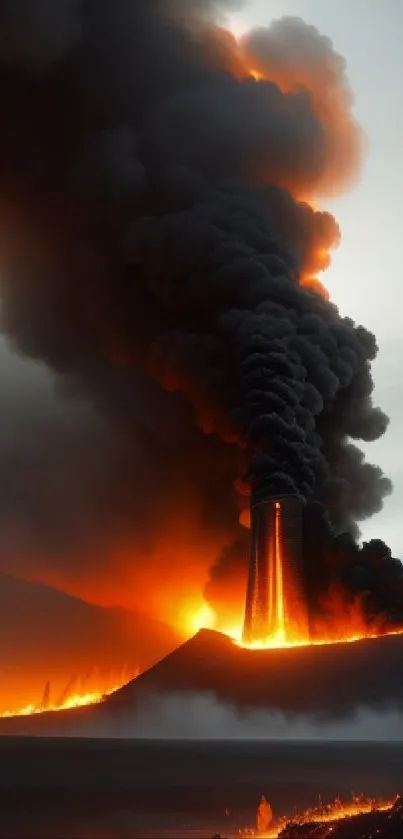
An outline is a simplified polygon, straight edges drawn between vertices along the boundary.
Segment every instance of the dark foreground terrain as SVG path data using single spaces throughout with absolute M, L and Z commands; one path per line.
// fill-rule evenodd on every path
M 403 836 L 403 801 L 400 796 L 393 805 L 386 811 L 375 809 L 371 812 L 341 819 L 331 822 L 322 821 L 317 822 L 309 821 L 300 824 L 290 823 L 278 834 L 278 839 L 398 839 Z
M 243 649 L 232 642 L 229 637 L 214 631 L 202 630 L 149 669 L 97 705 L 56 712 L 48 712 L 37 715 L 0 719 L 0 734 L 57 736 L 126 737 L 129 731 L 134 737 L 144 730 L 139 723 L 152 702 L 165 696 L 211 696 L 240 710 L 262 709 L 294 714 L 324 714 L 340 718 L 356 711 L 358 707 L 371 710 L 403 707 L 403 634 L 372 638 L 350 643 L 256 650 Z
M 165 741 L 141 741 L 3 737 L 0 742 L 0 838 L 17 839 L 120 839 L 124 837 L 211 837 L 216 831 L 227 837 L 234 836 L 239 828 L 254 824 L 256 807 L 262 793 L 268 797 L 276 814 L 291 813 L 294 807 L 301 809 L 314 804 L 320 794 L 323 800 L 333 800 L 338 794 L 348 799 L 352 791 L 390 799 L 403 785 L 403 744 L 307 743 L 274 744 L 269 742 Z

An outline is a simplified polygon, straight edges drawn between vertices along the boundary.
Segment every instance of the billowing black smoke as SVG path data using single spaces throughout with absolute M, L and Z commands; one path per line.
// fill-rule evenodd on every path
M 318 290 L 314 278 L 340 237 L 331 215 L 316 211 L 306 202 L 334 192 L 351 180 L 360 157 L 361 135 L 350 112 L 351 100 L 343 62 L 327 39 L 298 19 L 287 19 L 250 35 L 239 45 L 221 26 L 215 2 L 203 0 L 9 0 L 0 6 L 0 176 L 0 251 L 2 262 L 2 326 L 16 347 L 31 358 L 43 361 L 59 375 L 64 391 L 89 400 L 107 426 L 108 446 L 99 453 L 99 473 L 82 488 L 76 515 L 71 515 L 72 501 L 58 483 L 58 514 L 55 520 L 40 498 L 53 496 L 38 467 L 35 504 L 22 503 L 18 492 L 2 491 L 3 509 L 22 525 L 43 564 L 45 556 L 93 558 L 101 542 L 105 555 L 115 543 L 130 543 L 153 564 L 157 531 L 172 521 L 172 510 L 192 506 L 189 543 L 200 544 L 209 532 L 216 548 L 227 548 L 243 535 L 237 519 L 247 507 L 249 491 L 292 492 L 324 504 L 336 529 L 356 533 L 358 521 L 378 511 L 391 487 L 379 468 L 368 464 L 351 440 L 375 440 L 386 430 L 387 418 L 372 402 L 371 363 L 378 352 L 374 336 L 345 317 Z M 43 517 L 45 508 L 53 532 L 50 545 Z M 80 457 L 76 457 L 75 481 L 80 484 Z
M 340 628 L 344 626 L 353 634 L 360 629 L 362 615 L 368 628 L 374 633 L 397 628 L 403 624 L 403 564 L 393 557 L 390 549 L 382 540 L 374 539 L 359 546 L 349 532 L 337 534 L 321 504 L 313 502 L 306 506 L 303 518 L 303 553 L 310 612 L 313 617 L 312 627 L 320 635 L 325 629 L 331 634 L 333 629 L 335 638 L 340 637 Z

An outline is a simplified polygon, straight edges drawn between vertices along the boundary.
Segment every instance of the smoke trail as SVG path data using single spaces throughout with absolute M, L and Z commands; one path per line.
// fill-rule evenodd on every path
M 9 1 L 0 8 L 0 101 L 3 121 L 0 136 L 0 238 L 3 328 L 19 351 L 50 366 L 61 378 L 63 391 L 90 399 L 106 425 L 113 450 L 110 458 L 101 457 L 102 508 L 113 512 L 101 525 L 105 555 L 116 547 L 132 554 L 134 544 L 152 561 L 139 563 L 152 588 L 160 568 L 188 562 L 188 544 L 199 545 L 202 568 L 240 536 L 249 491 L 290 491 L 325 504 L 336 527 L 356 532 L 356 522 L 380 509 L 391 484 L 349 441 L 377 439 L 387 428 L 387 418 L 372 402 L 371 364 L 377 353 L 375 337 L 340 314 L 321 289 L 315 273 L 325 267 L 340 235 L 333 217 L 314 208 L 322 195 L 334 194 L 352 182 L 358 171 L 363 142 L 351 110 L 352 102 L 343 59 L 335 53 L 330 41 L 298 19 L 287 19 L 247 35 L 240 44 L 222 28 L 216 3 L 180 0 L 58 0 L 15 4 Z M 69 543 L 85 563 L 98 535 L 78 527 L 79 517 L 69 523 Z M 35 508 L 21 512 L 19 497 L 4 501 L 31 536 L 37 532 Z M 67 524 L 61 515 L 53 523 L 53 555 L 63 557 Z M 40 534 L 40 555 L 50 555 L 47 535 Z M 166 535 L 178 550 L 160 549 Z

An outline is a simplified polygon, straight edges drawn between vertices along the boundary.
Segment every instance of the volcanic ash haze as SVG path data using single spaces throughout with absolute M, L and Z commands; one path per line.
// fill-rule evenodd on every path
M 292 493 L 323 503 L 335 529 L 357 533 L 357 522 L 379 510 L 391 484 L 351 441 L 375 441 L 386 429 L 388 419 L 372 402 L 371 363 L 377 352 L 375 336 L 338 313 L 318 280 L 341 236 L 336 221 L 317 204 L 353 183 L 359 168 L 364 139 L 354 119 L 344 62 L 328 39 L 298 19 L 285 18 L 236 40 L 223 26 L 223 15 L 232 4 L 195 0 L 3 0 L 0 9 L 0 130 L 2 326 L 14 347 L 31 359 L 43 362 L 56 374 L 60 400 L 70 397 L 86 402 L 84 415 L 40 412 L 32 437 L 17 433 L 27 414 L 17 399 L 0 450 L 2 565 L 30 578 L 44 580 L 97 603 L 145 604 L 163 619 L 172 619 L 202 594 L 209 566 L 217 564 L 206 592 L 215 607 L 240 591 L 247 560 L 247 515 L 250 492 Z

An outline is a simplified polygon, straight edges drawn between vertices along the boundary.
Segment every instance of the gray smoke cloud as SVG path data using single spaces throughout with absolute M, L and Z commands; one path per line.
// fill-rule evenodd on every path
M 382 742 L 401 738 L 403 733 L 403 717 L 400 710 L 394 709 L 382 713 L 358 707 L 350 718 L 341 720 L 321 720 L 311 715 L 291 715 L 263 710 L 245 710 L 241 712 L 231 705 L 220 701 L 212 694 L 185 694 L 156 695 L 148 697 L 147 702 L 140 706 L 136 713 L 123 715 L 116 728 L 101 725 L 102 734 L 113 737 L 117 729 L 120 736 L 156 739 L 213 739 L 278 740 L 282 741 L 311 740 L 327 741 L 336 740 L 378 740 Z
M 0 447 L 1 519 L 8 523 L 3 551 L 11 562 L 41 564 L 43 574 L 67 578 L 74 564 L 115 564 L 111 554 L 115 545 L 135 546 L 133 564 L 148 570 L 155 561 L 164 532 L 179 546 L 176 554 L 189 556 L 188 544 L 201 546 L 194 562 L 208 565 L 237 540 L 246 541 L 238 521 L 250 492 L 291 491 L 326 504 L 336 527 L 357 532 L 357 521 L 379 510 L 392 485 L 377 467 L 368 464 L 351 440 L 375 440 L 387 429 L 387 417 L 372 404 L 371 364 L 377 353 L 375 337 L 339 314 L 335 306 L 303 283 L 324 266 L 340 235 L 334 218 L 309 206 L 305 199 L 331 194 L 351 181 L 359 162 L 363 139 L 351 113 L 352 98 L 342 60 L 327 39 L 298 19 L 286 19 L 249 35 L 239 44 L 221 28 L 224 4 L 178 0 L 98 0 L 19 3 L 9 1 L 0 7 L 0 101 L 3 118 L 0 136 L 0 229 L 2 326 L 13 346 L 28 357 L 46 364 L 58 377 L 58 397 L 39 397 L 29 424 L 35 455 L 27 440 L 28 409 L 19 405 L 9 422 L 13 445 Z M 182 543 L 178 510 L 183 509 L 188 542 Z M 263 72 L 267 81 L 257 81 L 248 70 Z M 27 547 L 22 561 L 21 534 Z
M 293 742 L 300 741 L 384 741 L 401 739 L 403 732 L 403 719 L 402 710 L 391 702 L 388 708 L 381 710 L 368 707 L 364 702 L 347 716 L 340 719 L 313 712 L 285 712 L 275 709 L 246 707 L 241 709 L 232 703 L 221 700 L 213 693 L 192 691 L 186 693 L 178 692 L 155 693 L 147 691 L 144 695 L 136 698 L 131 707 L 128 703 L 119 708 L 119 713 L 112 714 L 98 707 L 82 719 L 77 715 L 53 715 L 41 718 L 35 728 L 35 722 L 13 721 L 13 732 L 63 736 L 115 738 L 151 740 L 246 740 Z M 4 733 L 8 731 L 7 722 L 3 726 Z

